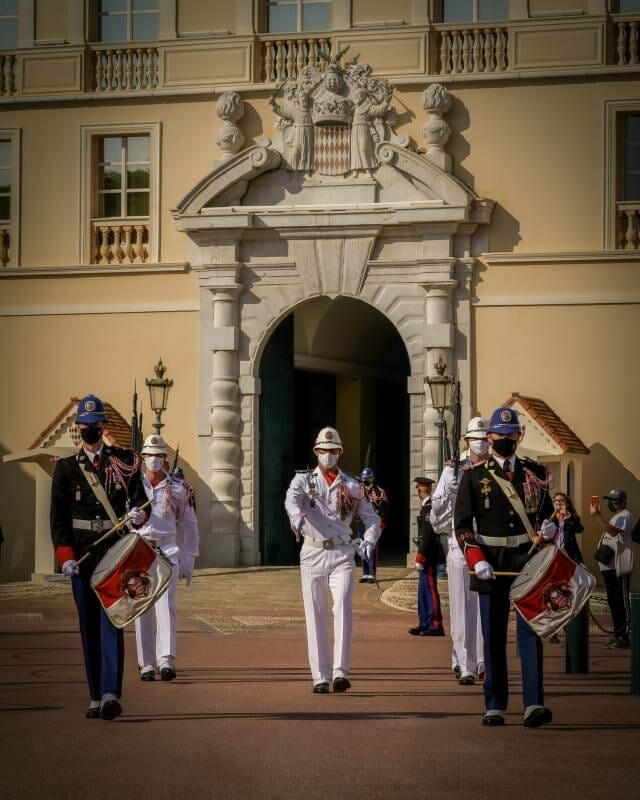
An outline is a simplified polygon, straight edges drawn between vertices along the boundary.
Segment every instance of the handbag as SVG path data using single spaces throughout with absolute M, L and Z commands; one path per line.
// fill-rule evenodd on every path
M 604 565 L 610 564 L 615 555 L 615 550 L 610 545 L 603 543 L 604 536 L 603 534 L 593 556 L 595 560 Z

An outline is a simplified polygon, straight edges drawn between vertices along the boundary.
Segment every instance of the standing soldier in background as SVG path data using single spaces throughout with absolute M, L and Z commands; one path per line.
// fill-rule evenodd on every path
M 433 529 L 430 521 L 431 507 L 431 494 L 434 481 L 427 477 L 415 477 L 417 493 L 421 501 L 420 513 L 417 519 L 418 536 L 414 541 L 417 547 L 415 565 L 418 572 L 418 609 L 419 625 L 408 630 L 411 635 L 424 636 L 444 636 L 440 598 L 437 585 L 437 566 L 445 561 L 444 553 L 438 536 Z
M 185 580 L 186 586 L 190 585 L 195 560 L 199 553 L 199 537 L 197 519 L 190 501 L 193 493 L 188 483 L 168 475 L 167 449 L 163 438 L 158 433 L 146 437 L 142 450 L 144 467 L 142 481 L 148 499 L 152 500 L 151 515 L 140 530 L 140 534 L 155 547 L 161 550 L 174 566 L 174 573 L 168 589 L 153 606 L 135 620 L 137 652 L 141 681 L 154 681 L 157 668 L 162 681 L 172 681 L 176 676 L 175 666 L 176 646 L 176 595 L 178 578 Z
M 485 676 L 484 691 L 486 712 L 482 721 L 485 726 L 504 725 L 508 700 L 507 635 L 510 607 L 509 592 L 514 576 L 494 574 L 520 572 L 532 555 L 531 536 L 539 530 L 543 539 L 550 540 L 555 536 L 556 528 L 549 520 L 553 508 L 549 493 L 552 482 L 552 475 L 545 466 L 529 459 L 520 460 L 515 454 L 522 432 L 516 411 L 508 407 L 500 407 L 493 412 L 487 431 L 491 452 L 488 460 L 463 473 L 455 508 L 455 532 L 469 569 L 475 572 L 470 587 L 480 593 L 480 610 L 484 643 Z M 542 641 L 518 613 L 516 619 L 516 635 L 521 661 L 525 727 L 538 727 L 553 720 L 551 711 L 544 707 Z
M 318 466 L 313 470 L 306 470 L 295 475 L 286 494 L 285 506 L 295 538 L 305 537 L 300 553 L 301 580 L 307 631 L 308 649 L 314 693 L 329 693 L 331 677 L 334 692 L 345 692 L 351 685 L 348 679 L 351 650 L 352 626 L 352 600 L 354 580 L 354 546 L 351 539 L 350 523 L 356 514 L 365 524 L 361 556 L 370 559 L 380 534 L 379 519 L 366 497 L 359 481 L 341 471 L 337 465 L 342 449 L 340 435 L 334 428 L 326 427 L 319 432 L 314 445 Z M 334 638 L 333 664 L 329 647 L 327 608 L 327 589 L 333 596 Z
M 454 509 L 459 486 L 458 475 L 485 461 L 488 454 L 487 421 L 478 415 L 469 421 L 465 435 L 468 451 L 458 464 L 457 471 L 454 464 L 446 464 L 432 498 L 431 523 L 437 534 L 448 534 L 447 569 L 452 647 L 452 668 L 461 685 L 474 685 L 475 677 L 484 671 L 482 634 L 479 611 L 478 594 L 470 590 L 470 577 L 462 551 L 458 545 L 453 528 Z
M 75 420 L 84 444 L 76 454 L 58 461 L 53 475 L 51 502 L 51 533 L 56 556 L 63 574 L 71 578 L 72 590 L 78 613 L 85 665 L 90 694 L 90 705 L 85 717 L 112 720 L 121 713 L 120 697 L 122 684 L 124 653 L 123 631 L 116 628 L 108 618 L 90 584 L 91 574 L 114 540 L 109 538 L 92 550 L 92 544 L 121 517 L 126 513 L 135 527 L 145 522 L 148 513 L 138 508 L 147 501 L 140 477 L 140 458 L 134 451 L 106 445 L 102 439 L 107 418 L 101 400 L 92 394 L 80 400 Z M 88 552 L 90 556 L 79 566 L 77 561 Z
M 363 485 L 365 494 L 374 510 L 380 518 L 380 531 L 382 532 L 386 526 L 388 515 L 388 501 L 386 493 L 383 488 L 376 484 L 374 472 L 370 468 L 366 467 L 361 471 L 360 480 Z M 362 558 L 362 567 L 363 573 L 359 583 L 376 583 L 376 572 L 378 557 L 378 543 L 377 543 L 370 560 Z M 360 525 L 364 530 L 364 524 L 358 520 Z

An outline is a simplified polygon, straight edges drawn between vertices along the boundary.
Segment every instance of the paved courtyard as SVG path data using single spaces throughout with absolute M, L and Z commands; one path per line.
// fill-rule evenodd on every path
M 592 628 L 589 675 L 564 675 L 564 647 L 545 643 L 546 697 L 554 713 L 554 724 L 539 730 L 523 729 L 515 646 L 511 643 L 513 693 L 507 727 L 483 729 L 481 686 L 460 687 L 450 672 L 449 640 L 407 636 L 416 614 L 382 603 L 375 586 L 356 586 L 352 690 L 342 695 L 313 695 L 308 671 L 298 569 L 293 568 L 199 570 L 190 589 L 180 588 L 179 678 L 171 683 L 141 683 L 137 675 L 133 633 L 127 630 L 123 716 L 113 722 L 85 719 L 86 689 L 74 608 L 67 583 L 0 586 L 0 738 L 2 797 L 52 799 L 146 797 L 157 799 L 190 797 L 263 800 L 346 798 L 392 800 L 396 798 L 639 797 L 640 698 L 629 695 L 629 653 L 604 650 L 605 635 Z M 395 596 L 415 584 L 408 569 L 381 568 L 382 589 L 393 586 Z

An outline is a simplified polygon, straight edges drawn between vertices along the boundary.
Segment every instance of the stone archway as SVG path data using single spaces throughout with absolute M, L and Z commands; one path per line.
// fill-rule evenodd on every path
M 187 257 L 198 278 L 200 295 L 200 366 L 198 399 L 199 474 L 210 495 L 200 498 L 201 549 L 206 565 L 260 564 L 257 502 L 258 413 L 260 390 L 259 367 L 261 351 L 281 320 L 309 299 L 349 297 L 365 302 L 387 317 L 403 339 L 409 358 L 410 472 L 435 474 L 437 461 L 436 418 L 425 390 L 425 379 L 441 356 L 463 383 L 463 416 L 470 413 L 470 286 L 475 254 L 487 248 L 483 230 L 490 220 L 493 202 L 481 199 L 450 174 L 450 161 L 440 146 L 423 156 L 409 149 L 399 137 L 390 136 L 386 118 L 380 121 L 377 146 L 367 149 L 367 168 L 331 175 L 293 170 L 282 142 L 254 146 L 225 159 L 187 195 L 174 211 L 177 227 L 187 234 Z M 344 69 L 342 74 L 351 91 L 363 73 Z M 440 116 L 439 137 L 446 126 Z M 320 82 L 313 91 L 322 92 Z

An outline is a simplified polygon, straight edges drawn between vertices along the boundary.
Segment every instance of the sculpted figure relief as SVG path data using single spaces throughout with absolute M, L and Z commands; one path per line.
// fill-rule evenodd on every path
M 354 96 L 355 105 L 351 131 L 351 170 L 370 170 L 378 166 L 378 161 L 375 155 L 375 144 L 381 140 L 380 133 L 373 125 L 375 120 L 381 120 L 390 108 L 387 101 L 376 104 L 366 90 L 358 89 Z
M 269 102 L 274 112 L 280 117 L 291 124 L 284 126 L 283 137 L 285 144 L 285 157 L 291 169 L 311 172 L 313 168 L 314 156 L 314 131 L 311 113 L 311 99 L 309 94 L 300 88 L 291 89 L 285 96 L 288 100 L 287 106 L 281 106 L 277 104 L 274 97 L 270 97 Z

